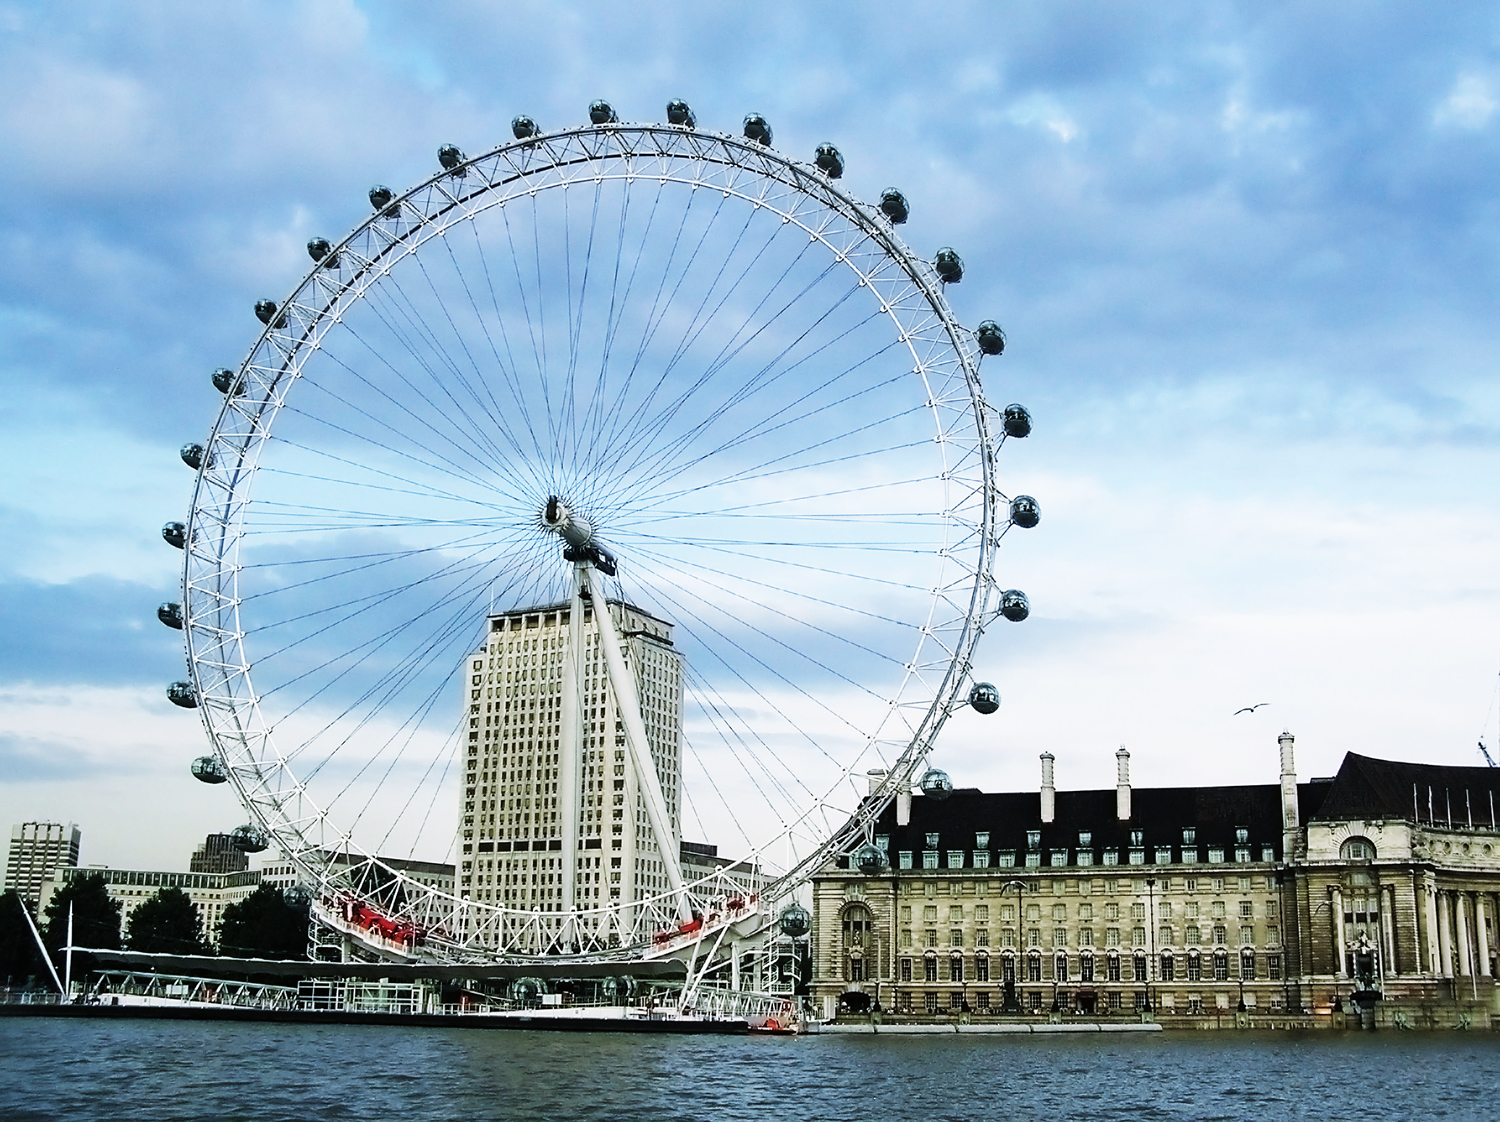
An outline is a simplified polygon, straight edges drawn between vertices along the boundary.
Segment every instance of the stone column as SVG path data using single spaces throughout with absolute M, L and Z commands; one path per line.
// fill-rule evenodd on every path
M 1459 963 L 1459 976 L 1472 977 L 1474 973 L 1471 953 L 1473 924 L 1469 913 L 1470 903 L 1470 894 L 1465 892 L 1454 893 L 1456 929 L 1456 940 Z
M 1335 886 L 1330 889 L 1330 900 L 1334 950 L 1336 957 L 1334 974 L 1339 977 L 1346 977 L 1346 942 L 1343 905 L 1341 888 Z
M 1450 912 L 1451 904 L 1448 893 L 1439 891 L 1437 895 L 1437 921 L 1439 956 L 1439 977 L 1453 978 L 1453 965 Z
M 1381 937 L 1381 972 L 1384 976 L 1391 977 L 1397 974 L 1397 964 L 1394 949 L 1395 938 L 1394 929 L 1395 901 L 1394 886 L 1382 885 L 1379 889 L 1379 921 Z
M 1433 878 L 1428 874 L 1421 877 L 1420 893 L 1425 925 L 1427 973 L 1434 976 L 1442 976 L 1436 903 L 1436 892 Z
M 1486 894 L 1473 894 L 1472 903 L 1474 914 L 1475 948 L 1474 952 L 1476 972 L 1479 977 L 1487 978 L 1491 976 L 1489 956 L 1489 947 L 1488 926 L 1486 916 Z

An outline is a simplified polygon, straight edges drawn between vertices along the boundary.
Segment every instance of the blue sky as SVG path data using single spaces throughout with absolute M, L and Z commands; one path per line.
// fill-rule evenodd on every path
M 179 646 L 152 613 L 172 592 L 179 556 L 159 541 L 160 523 L 183 514 L 191 480 L 175 449 L 205 433 L 218 403 L 207 371 L 238 362 L 255 338 L 254 300 L 287 292 L 306 269 L 306 238 L 340 234 L 366 216 L 369 183 L 409 184 L 431 173 L 439 143 L 477 152 L 506 138 L 518 111 L 548 126 L 584 121 L 590 100 L 607 96 L 626 119 L 659 120 L 670 97 L 690 100 L 702 126 L 730 130 L 752 109 L 772 120 L 778 149 L 806 157 L 825 139 L 842 148 L 848 188 L 868 199 L 897 184 L 913 203 L 904 237 L 919 252 L 955 245 L 968 271 L 949 299 L 966 323 L 999 319 L 1011 346 L 985 373 L 992 397 L 1032 408 L 1034 436 L 1005 450 L 1006 488 L 1040 498 L 1043 525 L 1005 540 L 1001 580 L 1031 595 L 1033 618 L 987 637 L 980 668 L 1005 697 L 999 715 L 956 717 L 935 759 L 962 785 L 1032 786 L 1039 751 L 1053 751 L 1063 787 L 1109 786 L 1115 747 L 1129 746 L 1138 783 L 1272 781 L 1280 728 L 1296 731 L 1302 776 L 1330 774 L 1345 751 L 1474 765 L 1479 734 L 1496 743 L 1500 634 L 1500 383 L 1497 377 L 1497 139 L 1500 135 L 1500 18 L 1489 5 L 947 4 L 935 18 L 910 4 L 706 6 L 449 3 L 441 6 L 332 3 L 0 5 L 0 380 L 0 818 L 79 820 L 87 861 L 182 864 L 201 834 L 241 820 L 225 789 L 197 786 L 184 771 L 203 735 L 160 691 L 180 673 Z

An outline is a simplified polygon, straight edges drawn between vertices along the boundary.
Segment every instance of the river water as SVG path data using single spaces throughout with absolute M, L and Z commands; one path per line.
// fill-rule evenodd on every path
M 860 1122 L 1014 1119 L 1073 1120 L 1500 1119 L 1500 1034 L 1158 1034 L 1123 1037 L 659 1037 L 386 1027 L 162 1022 L 102 1022 L 0 1018 L 0 1119 L 311 1120 L 661 1119 Z

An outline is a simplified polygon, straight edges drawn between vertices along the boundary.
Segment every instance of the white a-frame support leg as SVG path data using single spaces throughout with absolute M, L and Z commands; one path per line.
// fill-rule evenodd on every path
M 569 637 L 564 654 L 561 699 L 561 730 L 558 780 L 561 839 L 561 905 L 565 917 L 560 937 L 564 942 L 582 941 L 583 933 L 577 930 L 576 874 L 578 857 L 579 815 L 581 803 L 582 685 L 583 660 L 581 646 L 583 635 L 583 613 L 580 589 L 582 565 L 575 568 L 571 602 Z
M 612 689 L 624 725 L 628 750 L 669 884 L 675 894 L 680 922 L 688 922 L 692 916 L 681 868 L 679 847 L 671 828 L 670 817 L 642 718 L 639 696 L 634 679 L 625 665 L 621 642 L 614 619 L 601 590 L 595 588 L 591 565 L 578 565 L 578 574 L 592 596 L 594 615 Z

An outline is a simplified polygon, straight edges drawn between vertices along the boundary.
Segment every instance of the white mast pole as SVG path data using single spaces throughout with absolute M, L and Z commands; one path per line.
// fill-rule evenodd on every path
M 18 899 L 18 905 L 35 940 L 39 951 L 61 994 L 66 994 L 46 947 L 24 901 Z
M 582 730 L 581 701 L 583 610 L 580 592 L 582 565 L 576 565 L 572 585 L 569 631 L 563 663 L 561 730 L 558 793 L 561 829 L 561 895 L 565 918 L 560 937 L 565 941 L 583 938 L 577 928 L 576 878 L 579 829 Z
M 73 901 L 69 900 L 67 935 L 67 944 L 65 953 L 64 997 L 71 996 L 71 981 L 74 935 L 74 908 Z

